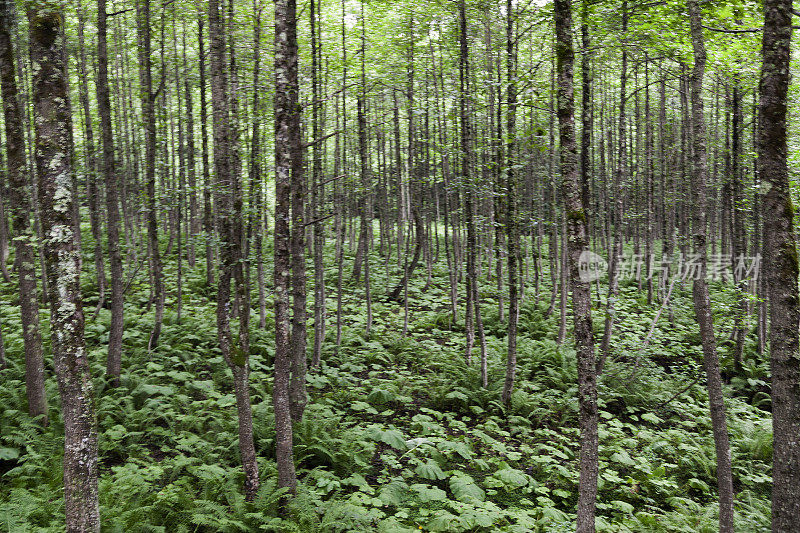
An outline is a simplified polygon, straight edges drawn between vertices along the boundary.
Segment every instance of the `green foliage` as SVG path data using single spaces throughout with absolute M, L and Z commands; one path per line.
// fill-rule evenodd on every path
M 275 437 L 270 387 L 274 346 L 271 330 L 252 327 L 250 360 L 255 441 L 263 485 L 255 502 L 245 502 L 241 490 L 243 479 L 238 457 L 236 410 L 232 379 L 217 347 L 214 308 L 201 268 L 189 273 L 183 321 L 167 312 L 161 346 L 151 355 L 146 348 L 153 314 L 141 314 L 137 298 L 146 299 L 147 287 L 133 283 L 127 309 L 124 368 L 120 386 L 112 389 L 102 379 L 110 316 L 104 309 L 87 327 L 87 340 L 96 388 L 99 429 L 101 510 L 105 530 L 114 532 L 295 531 L 568 531 L 573 528 L 578 476 L 577 380 L 575 352 L 570 343 L 556 344 L 557 316 L 545 317 L 530 288 L 521 309 L 517 382 L 509 407 L 500 402 L 505 360 L 506 326 L 487 297 L 486 319 L 490 386 L 482 388 L 477 368 L 464 365 L 463 322 L 454 323 L 448 310 L 447 271 L 436 267 L 433 285 L 422 295 L 423 279 L 412 279 L 410 335 L 402 336 L 402 306 L 376 298 L 374 335 L 364 337 L 364 308 L 348 302 L 340 349 L 334 352 L 335 333 L 329 328 L 321 368 L 308 376 L 310 401 L 303 420 L 294 427 L 294 449 L 299 478 L 298 492 L 284 515 L 279 517 L 274 457 Z M 600 447 L 597 531 L 713 531 L 716 526 L 714 449 L 703 382 L 692 384 L 701 371 L 701 356 L 688 293 L 676 287 L 673 324 L 662 316 L 645 351 L 639 347 L 655 313 L 632 285 L 622 288 L 613 354 L 599 383 Z M 17 307 L 0 306 L 9 361 L 0 385 L 0 524 L 10 531 L 60 531 L 63 508 L 61 470 L 63 429 L 56 409 L 51 409 L 50 426 L 43 430 L 25 415 L 24 373 Z M 748 341 L 743 371 L 731 380 L 727 402 L 737 500 L 737 528 L 756 532 L 769 522 L 771 442 L 766 364 Z M 712 284 L 715 305 L 733 305 L 732 294 Z M 345 301 L 358 302 L 359 285 L 346 286 Z M 53 408 L 58 394 L 49 368 L 48 393 Z M 376 268 L 376 286 L 393 287 Z M 718 316 L 721 328 L 727 327 L 726 316 Z

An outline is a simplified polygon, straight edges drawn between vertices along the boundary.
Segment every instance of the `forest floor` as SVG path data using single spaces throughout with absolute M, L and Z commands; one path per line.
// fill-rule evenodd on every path
M 300 485 L 287 517 L 278 518 L 271 383 L 274 342 L 271 304 L 268 308 L 266 331 L 256 328 L 258 311 L 253 311 L 251 377 L 255 438 L 263 487 L 255 502 L 245 502 L 241 490 L 243 477 L 238 459 L 236 410 L 231 376 L 217 348 L 213 290 L 206 286 L 202 264 L 185 272 L 183 318 L 179 324 L 174 310 L 176 257 L 169 258 L 165 275 L 169 289 L 161 345 L 148 356 L 147 343 L 153 320 L 146 273 L 139 273 L 126 295 L 122 385 L 111 389 L 103 378 L 110 314 L 104 308 L 94 321 L 90 319 L 97 299 L 96 281 L 88 271 L 82 278 L 87 317 L 86 338 L 92 363 L 100 434 L 100 499 L 104 532 L 278 531 L 519 531 L 572 531 L 577 497 L 578 438 L 575 355 L 570 331 L 563 346 L 557 345 L 558 311 L 545 318 L 551 290 L 542 283 L 538 300 L 529 284 L 521 310 L 518 380 L 509 409 L 500 402 L 506 356 L 506 324 L 499 320 L 495 286 L 484 270 L 481 293 L 488 348 L 489 386 L 482 389 L 477 364 L 465 365 L 463 323 L 451 323 L 444 256 L 433 268 L 433 284 L 425 290 L 426 272 L 421 266 L 409 286 L 410 320 L 408 336 L 403 336 L 403 307 L 385 297 L 400 275 L 394 258 L 387 280 L 383 257 L 372 255 L 374 322 L 371 338 L 365 338 L 366 315 L 362 284 L 344 279 L 342 346 L 335 352 L 335 265 L 332 246 L 326 257 L 329 318 L 322 367 L 308 374 L 309 405 L 293 436 Z M 615 355 L 599 380 L 600 440 L 598 531 L 717 531 L 714 449 L 690 286 L 675 285 L 671 319 L 665 310 L 646 348 L 640 348 L 658 310 L 633 283 L 623 282 L 613 343 Z M 51 425 L 43 432 L 25 414 L 24 368 L 16 284 L 0 283 L 0 315 L 10 366 L 0 373 L 0 532 L 63 531 L 63 491 L 61 475 L 63 432 L 49 346 L 46 310 L 42 309 Z M 721 283 L 711 283 L 715 323 L 725 373 L 738 531 L 768 531 L 772 454 L 767 361 L 757 355 L 751 338 L 747 344 L 743 372 L 733 377 L 729 341 L 735 305 L 733 291 Z M 601 332 L 603 315 L 593 289 L 595 331 Z M 85 255 L 86 271 L 94 263 Z

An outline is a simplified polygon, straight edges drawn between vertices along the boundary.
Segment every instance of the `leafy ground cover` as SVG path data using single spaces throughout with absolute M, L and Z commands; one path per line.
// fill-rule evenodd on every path
M 87 322 L 86 335 L 95 378 L 101 464 L 100 499 L 105 532 L 273 531 L 390 532 L 419 531 L 571 531 L 577 497 L 577 409 L 575 355 L 569 343 L 556 344 L 557 316 L 544 317 L 550 291 L 543 286 L 538 303 L 532 285 L 527 288 L 520 320 L 518 385 L 508 409 L 499 401 L 505 366 L 505 325 L 499 320 L 494 289 L 482 290 L 489 355 L 489 387 L 481 388 L 478 370 L 463 363 L 464 328 L 448 315 L 447 272 L 443 263 L 433 268 L 433 284 L 424 291 L 425 277 L 420 271 L 409 287 L 411 318 L 409 336 L 402 336 L 402 307 L 384 296 L 397 280 L 397 271 L 388 280 L 382 268 L 374 268 L 375 324 L 371 338 L 364 338 L 363 286 L 345 280 L 343 346 L 335 350 L 335 327 L 329 327 L 322 368 L 308 375 L 310 400 L 304 419 L 296 426 L 294 439 L 300 486 L 287 516 L 278 518 L 270 371 L 275 348 L 269 318 L 266 331 L 253 326 L 251 383 L 256 442 L 263 486 L 258 498 L 250 504 L 243 499 L 232 380 L 217 348 L 212 288 L 206 286 L 201 269 L 187 272 L 183 320 L 167 310 L 160 349 L 148 355 L 146 345 L 152 322 L 146 280 L 134 281 L 127 295 L 123 378 L 119 388 L 110 388 L 102 379 L 110 316 L 106 310 Z M 713 531 L 717 530 L 714 450 L 689 286 L 676 285 L 671 314 L 665 311 L 646 349 L 640 348 L 657 311 L 633 283 L 622 284 L 614 360 L 609 362 L 600 383 L 600 470 L 598 531 Z M 25 415 L 24 369 L 16 288 L 3 283 L 0 314 L 10 367 L 0 372 L 0 531 L 63 531 L 61 463 L 63 432 L 57 409 L 51 409 L 50 426 L 43 431 Z M 726 389 L 739 532 L 769 530 L 771 435 L 766 363 L 748 343 L 743 373 L 730 379 Z M 733 295 L 720 283 L 711 286 L 723 361 L 729 372 L 733 368 L 725 338 L 732 324 Z M 83 281 L 87 310 L 96 302 L 95 282 L 88 274 Z M 48 393 L 53 408 L 58 396 L 48 357 Z M 325 279 L 334 287 L 336 267 L 330 266 Z M 47 345 L 47 311 L 41 311 Z

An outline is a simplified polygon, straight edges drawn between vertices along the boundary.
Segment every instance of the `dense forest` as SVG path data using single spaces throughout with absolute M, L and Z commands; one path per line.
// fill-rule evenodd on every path
M 0 481 L 0 530 L 11 532 L 333 532 L 492 531 L 665 532 L 800 531 L 800 306 L 795 206 L 799 140 L 790 106 L 800 103 L 790 42 L 797 12 L 789 0 L 299 0 L 0 0 Z

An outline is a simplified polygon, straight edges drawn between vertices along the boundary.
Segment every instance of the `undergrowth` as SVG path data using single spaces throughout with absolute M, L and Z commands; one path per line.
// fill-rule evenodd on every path
M 140 274 L 127 293 L 122 380 L 114 389 L 103 379 L 110 315 L 104 308 L 85 330 L 94 378 L 100 438 L 100 491 L 103 532 L 281 531 L 380 532 L 429 531 L 571 531 L 577 498 L 578 442 L 575 353 L 570 344 L 556 344 L 557 314 L 545 317 L 550 291 L 543 285 L 538 299 L 532 286 L 527 287 L 520 322 L 518 383 L 508 409 L 500 401 L 505 362 L 506 328 L 498 313 L 494 289 L 482 291 L 489 360 L 489 387 L 481 388 L 478 370 L 463 363 L 463 315 L 455 321 L 449 312 L 446 269 L 436 264 L 433 284 L 424 291 L 423 268 L 411 283 L 409 335 L 403 336 L 403 308 L 383 296 L 397 279 L 396 267 L 387 280 L 383 268 L 374 268 L 375 323 L 372 336 L 366 339 L 362 285 L 345 282 L 342 344 L 336 351 L 333 313 L 336 270 L 330 250 L 328 258 L 329 323 L 322 368 L 308 375 L 310 403 L 293 436 L 299 480 L 298 492 L 285 515 L 279 517 L 274 455 L 275 439 L 270 379 L 274 352 L 270 308 L 265 332 L 253 322 L 251 394 L 262 489 L 253 503 L 243 499 L 232 379 L 217 348 L 212 288 L 206 285 L 201 267 L 186 272 L 182 321 L 168 308 L 159 348 L 149 355 L 146 346 L 152 322 L 145 276 Z M 622 284 L 613 354 L 600 381 L 600 468 L 597 531 L 712 532 L 717 526 L 714 452 L 697 334 L 688 287 L 676 287 L 670 313 L 665 311 L 647 347 L 641 347 L 658 308 L 648 305 L 634 284 Z M 44 431 L 25 414 L 24 369 L 19 313 L 13 284 L 3 284 L 0 309 L 9 367 L 0 373 L 0 531 L 63 531 L 63 493 L 61 471 L 63 434 L 49 345 L 46 341 L 50 425 Z M 772 449 L 766 362 L 748 342 L 743 370 L 726 387 L 736 492 L 736 524 L 739 531 L 768 531 Z M 720 285 L 711 285 L 716 308 L 733 307 L 733 296 Z M 83 277 L 87 311 L 96 303 L 96 289 L 90 274 Z M 729 313 L 717 312 L 718 338 L 731 329 Z M 722 363 L 731 370 L 730 350 L 721 342 Z M 595 300 L 595 328 L 600 332 L 602 312 Z M 165 274 L 174 280 L 174 257 Z M 168 295 L 168 307 L 174 308 L 175 290 Z M 47 312 L 42 310 L 46 338 Z

